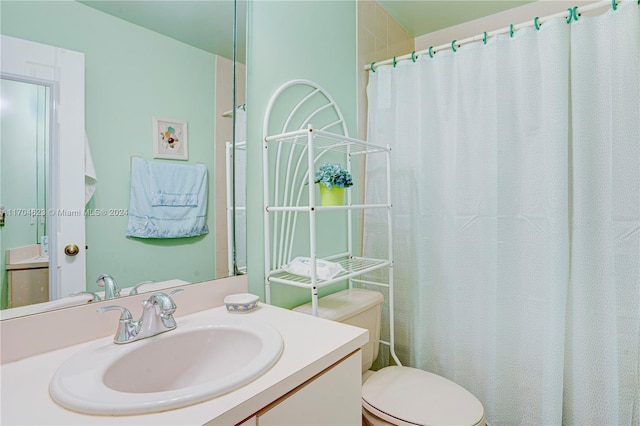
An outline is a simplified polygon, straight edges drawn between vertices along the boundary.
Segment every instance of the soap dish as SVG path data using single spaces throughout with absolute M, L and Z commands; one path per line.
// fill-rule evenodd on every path
M 258 304 L 259 296 L 248 293 L 244 293 L 240 294 L 235 294 L 229 295 L 225 297 L 224 302 L 226 306 L 227 311 L 233 313 L 245 313 L 250 311 L 256 308 Z

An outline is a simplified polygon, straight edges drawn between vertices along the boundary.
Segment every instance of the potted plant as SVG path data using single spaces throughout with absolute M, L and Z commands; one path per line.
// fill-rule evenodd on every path
M 352 187 L 353 183 L 351 174 L 339 164 L 324 163 L 315 174 L 315 183 L 319 183 L 321 202 L 323 206 L 335 206 L 343 204 L 344 196 L 344 188 Z

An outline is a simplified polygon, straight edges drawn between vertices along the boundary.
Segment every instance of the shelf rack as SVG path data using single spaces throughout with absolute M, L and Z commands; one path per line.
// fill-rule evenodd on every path
M 265 290 L 267 303 L 271 303 L 271 283 L 277 283 L 310 289 L 313 315 L 318 315 L 318 289 L 336 283 L 348 280 L 350 289 L 358 277 L 382 268 L 389 268 L 389 284 L 379 284 L 392 289 L 393 276 L 390 178 L 390 148 L 372 144 L 343 135 L 336 134 L 308 125 L 307 128 L 264 137 L 263 146 L 265 241 Z M 339 158 L 344 159 L 350 173 L 352 157 L 376 154 L 386 156 L 387 181 L 387 196 L 385 202 L 377 204 L 352 204 L 351 190 L 347 189 L 347 201 L 345 206 L 321 206 L 316 203 L 314 173 L 320 161 L 332 153 L 337 153 Z M 331 279 L 323 280 L 317 277 L 317 215 L 330 211 L 347 211 L 347 251 L 322 258 L 340 264 L 345 270 Z M 353 256 L 352 211 L 364 209 L 385 209 L 388 222 L 388 257 L 384 259 L 373 259 Z M 292 274 L 284 271 L 284 267 L 294 256 L 292 250 L 297 228 L 298 214 L 309 214 L 309 256 L 311 260 L 311 276 L 307 277 Z M 269 156 L 276 149 L 275 159 Z M 307 195 L 306 201 L 302 195 Z

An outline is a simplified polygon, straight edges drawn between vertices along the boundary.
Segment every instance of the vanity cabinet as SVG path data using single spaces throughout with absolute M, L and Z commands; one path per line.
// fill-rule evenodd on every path
M 253 321 L 269 324 L 279 332 L 284 342 L 284 349 L 278 361 L 265 373 L 242 387 L 202 402 L 175 409 L 138 415 L 98 416 L 67 410 L 53 401 L 49 391 L 51 379 L 62 364 L 79 352 L 98 346 L 106 349 L 105 354 L 118 350 L 118 345 L 111 345 L 113 324 L 96 312 L 96 306 L 89 305 L 6 321 L 1 323 L 3 355 L 9 348 L 24 347 L 24 331 L 28 326 L 38 342 L 69 341 L 69 337 L 61 330 L 65 328 L 50 325 L 69 323 L 72 312 L 80 328 L 87 327 L 109 335 L 96 340 L 61 348 L 51 347 L 50 351 L 7 362 L 11 357 L 0 357 L 3 393 L 0 424 L 80 425 L 96 424 L 116 426 L 132 425 L 147 426 L 166 424 L 224 426 L 243 424 L 247 426 L 285 425 L 359 425 L 361 421 L 361 348 L 368 340 L 367 330 L 331 321 L 327 321 L 261 303 L 259 308 L 245 315 Z M 178 327 L 200 327 L 237 320 L 238 314 L 229 314 L 223 305 L 178 317 Z M 184 294 L 182 307 L 219 294 L 204 283 L 194 284 Z M 140 302 L 135 297 L 121 301 L 128 308 L 132 308 Z M 246 291 L 246 277 L 243 288 L 235 287 L 235 291 Z M 216 298 L 221 303 L 224 296 L 220 293 Z M 101 306 L 112 302 L 104 301 L 96 304 Z M 224 294 L 233 294 L 228 288 Z M 107 326 L 100 328 L 100 321 Z
M 40 244 L 6 250 L 6 267 L 8 278 L 8 307 L 12 308 L 50 301 L 49 300 L 49 266 L 48 257 L 42 257 L 40 251 Z
M 361 350 L 358 350 L 272 403 L 241 425 L 272 426 L 350 425 L 357 425 L 361 423 Z

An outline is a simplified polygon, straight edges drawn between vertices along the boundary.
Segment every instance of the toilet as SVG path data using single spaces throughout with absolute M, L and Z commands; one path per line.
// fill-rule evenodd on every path
M 389 366 L 376 372 L 368 370 L 378 355 L 381 318 L 381 308 L 383 297 L 381 293 L 364 289 L 352 288 L 319 299 L 318 308 L 318 316 L 369 330 L 369 341 L 362 349 L 362 368 L 363 376 L 362 399 L 363 424 L 375 426 L 390 425 L 450 425 L 479 426 L 485 425 L 485 418 L 483 406 L 478 399 L 464 388 L 449 380 L 435 374 L 411 367 Z M 312 307 L 309 303 L 295 308 L 294 311 L 308 314 L 312 314 Z

